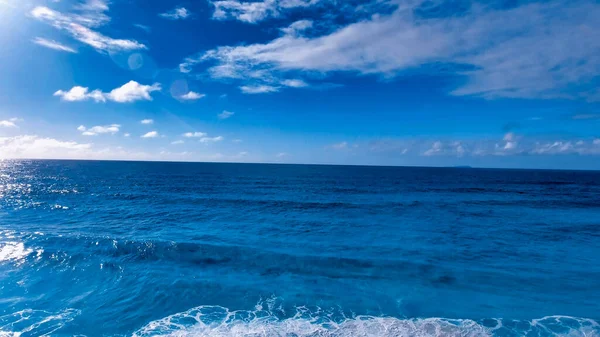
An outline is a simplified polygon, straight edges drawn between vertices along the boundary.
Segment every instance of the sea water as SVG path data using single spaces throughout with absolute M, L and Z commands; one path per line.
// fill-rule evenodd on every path
M 23 161 L 0 161 L 0 336 L 418 336 L 600 336 L 600 172 L 473 169 L 237 164 L 64 161 Z

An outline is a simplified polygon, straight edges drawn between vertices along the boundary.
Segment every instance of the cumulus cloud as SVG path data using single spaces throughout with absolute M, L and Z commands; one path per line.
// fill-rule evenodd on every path
M 191 14 L 186 8 L 182 7 L 177 7 L 172 10 L 164 13 L 159 14 L 159 16 L 163 17 L 163 18 L 171 20 L 179 20 L 188 18 Z
M 188 132 L 183 134 L 183 137 L 190 138 L 201 138 L 206 136 L 208 134 L 201 132 Z
M 222 120 L 227 119 L 233 116 L 235 113 L 230 111 L 224 110 L 223 112 L 217 115 L 218 118 Z
M 191 91 L 179 97 L 183 100 L 197 100 L 206 96 L 205 94 L 201 94 Z
M 501 97 L 524 98 L 562 98 L 592 100 L 600 99 L 600 91 L 594 89 L 594 80 L 600 73 L 600 41 L 596 33 L 600 28 L 600 5 L 591 0 L 526 3 L 510 8 L 475 5 L 460 15 L 445 16 L 435 11 L 436 6 L 428 12 L 424 1 L 419 0 L 400 4 L 392 14 L 375 15 L 368 19 L 347 25 L 324 35 L 307 37 L 291 26 L 283 30 L 284 35 L 266 43 L 219 47 L 186 59 L 180 66 L 182 71 L 191 71 L 196 64 L 203 62 L 215 62 L 208 72 L 211 77 L 241 80 L 247 82 L 246 86 L 252 92 L 256 85 L 250 84 L 262 80 L 274 92 L 274 84 L 288 73 L 311 72 L 326 74 L 341 71 L 364 75 L 372 74 L 386 78 L 393 78 L 410 69 L 427 71 L 429 65 L 447 65 L 445 71 L 465 78 L 464 84 L 451 91 L 452 95 L 472 95 L 490 99 Z M 214 17 L 222 19 L 232 17 L 255 23 L 273 10 L 272 2 L 262 2 L 216 1 Z
M 135 81 L 131 81 L 118 88 L 112 90 L 107 96 L 113 101 L 122 103 L 133 102 L 139 100 L 144 100 L 151 101 L 152 99 L 150 93 L 161 90 L 160 84 L 156 83 L 152 85 L 142 85 Z
M 91 99 L 97 102 L 105 102 L 106 100 L 105 94 L 98 90 L 95 90 L 89 93 L 89 88 L 85 87 L 78 86 L 74 86 L 74 87 L 67 91 L 59 90 L 54 93 L 54 97 L 55 96 L 61 97 L 62 100 L 71 102 L 78 101 L 83 101 Z
M 152 131 L 148 132 L 141 136 L 141 138 L 155 138 L 159 136 L 158 132 L 156 131 Z
M 117 124 L 111 124 L 109 125 L 102 125 L 94 126 L 88 129 L 84 125 L 80 125 L 77 129 L 77 130 L 82 132 L 80 133 L 85 136 L 95 136 L 107 133 L 114 134 L 120 131 L 121 125 Z
M 215 137 L 204 137 L 200 139 L 200 142 L 203 143 L 213 143 L 222 141 L 225 138 L 221 136 L 217 136 Z
M 102 52 L 128 51 L 142 49 L 146 49 L 146 46 L 134 40 L 124 39 L 115 39 L 104 35 L 92 29 L 106 24 L 111 19 L 103 12 L 108 10 L 108 6 L 106 2 L 102 1 L 88 1 L 78 7 L 78 12 L 72 13 L 63 13 L 56 11 L 44 6 L 38 6 L 32 9 L 30 15 L 34 18 L 50 25 L 59 30 L 64 31 L 73 38 Z
M 154 123 L 154 120 L 152 119 L 144 119 L 140 121 L 140 123 L 145 125 L 149 125 Z
M 74 49 L 58 42 L 53 40 L 48 40 L 40 37 L 36 37 L 36 38 L 32 40 L 32 42 L 41 46 L 55 50 L 60 51 L 62 51 L 72 53 L 76 53 L 78 52 Z
M 252 1 L 227 0 L 221 1 L 213 1 L 212 3 L 215 8 L 213 14 L 213 18 L 218 20 L 233 19 L 248 23 L 257 23 L 271 17 L 278 17 L 283 10 L 301 7 L 307 7 L 316 4 L 320 0 L 274 0 Z
M 108 93 L 104 93 L 97 89 L 90 92 L 88 87 L 76 86 L 67 91 L 59 90 L 53 94 L 56 96 L 61 97 L 62 100 L 71 102 L 78 101 L 94 100 L 96 102 L 105 102 L 108 100 L 119 103 L 128 103 L 143 100 L 151 101 L 152 99 L 150 93 L 161 90 L 161 87 L 159 83 L 155 83 L 151 85 L 142 85 L 135 81 L 130 81 L 122 86 L 113 90 Z

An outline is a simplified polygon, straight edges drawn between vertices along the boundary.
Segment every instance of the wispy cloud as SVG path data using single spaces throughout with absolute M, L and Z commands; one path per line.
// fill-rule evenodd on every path
M 102 1 L 89 1 L 79 6 L 79 13 L 62 13 L 43 6 L 35 7 L 30 13 L 33 18 L 51 25 L 55 28 L 66 32 L 73 38 L 98 50 L 103 52 L 118 51 L 127 51 L 141 49 L 146 49 L 146 46 L 134 40 L 122 39 L 115 39 L 104 35 L 92 29 L 105 24 L 111 19 L 102 12 L 108 10 L 108 5 Z
M 78 52 L 74 49 L 58 42 L 53 40 L 49 40 L 39 37 L 37 37 L 31 41 L 34 42 L 34 43 L 44 47 L 59 51 L 62 51 L 72 53 L 76 53 Z
M 337 150 L 340 150 L 348 148 L 348 143 L 345 141 L 342 142 L 333 144 L 327 147 L 329 148 Z
M 0 120 L 0 127 L 9 128 L 18 128 L 18 125 L 15 123 L 23 121 L 22 119 L 16 117 L 14 117 L 7 120 Z
M 307 87 L 308 85 L 305 81 L 298 79 L 287 79 L 282 81 L 281 80 L 281 84 L 288 87 L 297 88 Z
M 217 115 L 218 118 L 222 120 L 227 119 L 233 116 L 235 113 L 230 111 L 224 110 L 223 112 Z
M 156 131 L 152 131 L 148 132 L 141 136 L 141 138 L 155 138 L 159 136 L 158 132 Z
M 374 141 L 364 148 L 371 152 L 402 154 L 415 154 L 427 157 L 435 156 L 456 157 L 463 157 L 472 156 L 476 157 L 493 156 L 553 155 L 600 155 L 600 139 L 580 139 L 576 138 L 566 139 L 552 139 L 552 137 L 544 137 L 517 135 L 513 133 L 508 133 L 498 139 L 489 138 L 471 139 L 447 139 L 431 140 L 418 138 Z
M 144 119 L 140 121 L 140 123 L 145 125 L 149 125 L 154 123 L 154 120 L 152 119 Z
M 173 145 L 177 145 L 186 143 L 182 140 L 177 140 L 170 143 Z
M 203 132 L 189 132 L 185 133 L 181 136 L 188 138 L 201 138 L 206 136 L 207 134 Z
M 179 97 L 183 100 L 197 100 L 202 98 L 206 96 L 205 94 L 201 94 L 191 91 Z
M 133 26 L 142 30 L 148 33 L 152 32 L 151 31 L 151 28 L 149 26 L 140 24 L 133 24 Z
M 105 93 L 97 89 L 90 92 L 88 87 L 76 86 L 67 91 L 59 90 L 53 94 L 56 96 L 61 97 L 62 100 L 71 102 L 80 101 L 93 100 L 96 102 L 105 102 L 108 100 L 119 103 L 129 103 L 141 100 L 152 101 L 151 93 L 155 91 L 160 91 L 161 87 L 159 83 L 155 83 L 151 85 L 142 85 L 135 81 L 130 81 L 122 86 L 113 90 L 108 93 Z
M 243 93 L 248 94 L 253 94 L 270 93 L 279 91 L 279 88 L 277 87 L 272 86 L 268 85 L 250 85 L 246 86 L 240 86 L 240 89 Z
M 307 7 L 316 4 L 320 0 L 274 0 L 252 1 L 228 0 L 222 1 L 213 1 L 212 3 L 215 8 L 213 14 L 213 18 L 218 20 L 233 19 L 248 23 L 256 23 L 271 17 L 279 17 L 282 10 L 300 7 Z
M 501 97 L 546 99 L 557 98 L 592 100 L 600 99 L 600 91 L 594 89 L 593 80 L 599 75 L 600 59 L 597 55 L 600 48 L 600 40 L 595 32 L 600 31 L 600 6 L 590 0 L 571 2 L 564 1 L 529 3 L 510 8 L 474 5 L 463 14 L 446 16 L 422 11 L 423 1 L 418 0 L 399 5 L 393 13 L 388 15 L 376 15 L 369 19 L 347 25 L 322 36 L 306 36 L 291 26 L 283 30 L 283 36 L 266 43 L 220 47 L 187 59 L 179 66 L 182 71 L 189 71 L 198 63 L 211 61 L 217 63 L 207 71 L 211 77 L 244 81 L 243 91 L 250 93 L 273 92 L 288 73 L 313 72 L 325 74 L 342 71 L 365 75 L 376 75 L 388 79 L 398 76 L 405 70 L 412 69 L 427 72 L 427 65 L 446 64 L 449 72 L 465 78 L 464 84 L 451 91 L 451 95 L 472 95 L 490 99 Z M 272 8 L 271 2 L 244 3 L 236 1 L 215 2 L 215 18 L 222 19 L 232 16 L 252 23 L 263 18 L 267 14 L 257 15 L 256 7 L 265 6 Z M 261 81 L 270 89 L 253 84 Z M 266 9 L 257 13 L 270 13 Z
M 121 125 L 117 124 L 109 124 L 111 125 L 99 126 L 95 126 L 90 128 L 86 128 L 86 127 L 82 125 L 77 128 L 77 130 L 82 132 L 82 135 L 87 136 L 94 136 L 102 134 L 115 134 L 119 132 L 120 130 Z
M 11 128 L 16 128 L 17 126 L 13 121 L 7 120 L 0 120 L 0 127 Z
M 177 7 L 172 10 L 164 13 L 159 14 L 159 16 L 163 17 L 163 18 L 171 20 L 179 20 L 188 18 L 191 14 L 186 8 L 182 7 Z
M 203 143 L 212 143 L 219 142 L 225 139 L 221 136 L 217 136 L 215 137 L 204 137 L 200 139 L 200 142 Z

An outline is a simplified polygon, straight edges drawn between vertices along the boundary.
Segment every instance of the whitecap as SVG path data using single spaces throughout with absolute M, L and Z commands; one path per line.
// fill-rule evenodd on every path
M 432 337 L 455 337 L 512 336 L 565 336 L 600 337 L 600 326 L 594 320 L 561 316 L 551 316 L 525 322 L 496 319 L 478 321 L 466 319 L 424 318 L 403 319 L 391 317 L 359 316 L 338 320 L 332 319 L 330 315 L 324 315 L 322 310 L 310 311 L 300 307 L 293 317 L 281 318 L 267 310 L 263 310 L 261 305 L 257 305 L 256 310 L 250 311 L 234 311 L 218 306 L 201 306 L 151 322 L 134 333 L 134 337 L 166 336 L 173 337 L 203 336 L 226 337 L 233 336 L 264 337 L 278 336 L 293 337 L 393 337 L 407 336 Z M 521 330 L 515 330 L 515 326 L 528 327 Z
M 25 248 L 24 244 L 21 242 L 5 242 L 1 248 L 0 246 L 0 262 L 7 261 L 11 261 L 18 262 L 22 261 L 25 257 L 33 252 L 33 250 L 29 248 Z

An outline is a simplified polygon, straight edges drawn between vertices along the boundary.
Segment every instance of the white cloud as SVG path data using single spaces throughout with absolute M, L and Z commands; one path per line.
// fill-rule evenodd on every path
M 183 134 L 183 137 L 190 138 L 201 138 L 206 136 L 208 134 L 201 132 L 188 132 Z
M 105 102 L 109 100 L 120 103 L 128 103 L 140 100 L 152 100 L 150 93 L 161 90 L 160 84 L 156 83 L 152 85 L 142 85 L 134 81 L 130 81 L 122 86 L 113 90 L 107 94 L 99 90 L 95 90 L 90 92 L 88 87 L 75 86 L 68 91 L 59 90 L 53 94 L 54 96 L 58 96 L 65 101 L 85 101 L 91 99 L 97 102 Z
M 276 87 L 268 85 L 250 85 L 248 86 L 240 86 L 241 91 L 246 94 L 253 94 L 268 93 L 280 91 L 278 87 Z
M 140 137 L 142 138 L 155 138 L 159 136 L 158 132 L 156 131 L 150 131 Z
M 233 139 L 232 142 L 235 143 L 241 143 L 244 142 L 240 139 Z
M 313 21 L 307 20 L 300 20 L 293 23 L 287 27 L 281 29 L 282 32 L 289 35 L 295 35 L 308 29 L 312 27 L 313 25 Z
M 88 87 L 75 86 L 68 91 L 59 90 L 54 93 L 54 96 L 59 96 L 62 100 L 71 102 L 76 101 L 84 101 L 90 99 L 92 99 L 97 102 L 106 102 L 106 97 L 101 91 L 97 90 L 90 92 Z
M 173 145 L 185 144 L 184 143 L 184 141 L 182 140 L 177 140 L 170 143 Z
M 284 158 L 289 156 L 289 154 L 284 152 L 283 152 L 276 154 L 276 157 L 279 158 Z
M 52 40 L 48 40 L 40 37 L 37 37 L 31 41 L 34 42 L 34 43 L 51 49 L 72 53 L 76 53 L 78 52 L 74 49 L 70 47 L 64 45 L 56 41 Z
M 560 153 L 565 152 L 571 149 L 572 147 L 571 143 L 569 142 L 556 141 L 556 142 L 549 144 L 541 144 L 536 147 L 533 151 L 538 154 L 543 154 Z
M 191 91 L 179 97 L 182 99 L 185 100 L 196 100 L 202 98 L 206 96 L 205 94 L 201 94 Z
M 106 133 L 114 134 L 119 132 L 120 130 L 121 125 L 117 124 L 109 124 L 111 125 L 100 126 L 96 126 L 89 128 L 89 129 L 82 125 L 77 128 L 77 130 L 82 132 L 82 135 L 87 136 L 94 136 L 102 134 L 108 134 Z
M 213 15 L 213 19 L 222 20 L 233 18 L 248 23 L 256 23 L 271 17 L 278 17 L 282 10 L 300 7 L 307 7 L 315 4 L 320 0 L 272 0 L 254 1 L 225 0 L 221 1 L 212 1 L 215 8 Z
M 108 95 L 109 99 L 119 103 L 133 102 L 139 100 L 147 100 L 151 102 L 152 98 L 149 93 L 162 90 L 160 84 L 156 83 L 152 85 L 142 85 L 135 81 L 130 81 L 124 85 L 111 91 Z
M 224 120 L 222 119 L 227 119 L 231 117 L 236 113 L 232 112 L 229 111 L 225 110 L 224 110 L 223 112 L 217 115 L 219 119 Z
M 102 12 L 108 9 L 107 3 L 100 1 L 89 1 L 79 7 L 80 13 L 62 13 L 43 6 L 35 7 L 30 13 L 33 18 L 51 25 L 55 28 L 66 32 L 75 39 L 94 48 L 99 51 L 105 52 L 118 51 L 128 51 L 140 49 L 146 49 L 146 46 L 134 40 L 120 39 L 115 39 L 104 35 L 90 28 L 101 26 L 111 19 Z
M 191 14 L 186 8 L 182 7 L 178 7 L 174 9 L 165 13 L 162 13 L 158 15 L 162 17 L 171 20 L 177 20 L 184 19 L 188 18 Z
M 286 79 L 281 82 L 281 84 L 288 87 L 299 88 L 308 86 L 308 85 L 305 81 L 297 79 Z
M 86 2 L 78 6 L 80 8 L 79 9 L 95 11 L 107 11 L 109 10 L 108 1 L 102 0 L 87 0 Z
M 125 132 L 124 137 L 130 137 L 131 136 L 130 133 L 126 133 Z
M 40 137 L 36 135 L 21 135 L 13 137 L 0 137 L 0 157 L 5 158 L 66 158 L 75 156 L 91 148 L 91 144 L 83 143 L 79 143 L 72 141 L 61 141 L 56 139 Z
M 223 140 L 225 138 L 221 136 L 217 136 L 215 137 L 205 137 L 200 139 L 200 142 L 203 143 L 210 143 L 219 142 Z
M 20 118 L 14 117 L 7 120 L 0 120 L 0 127 L 11 128 L 18 128 L 18 125 L 15 123 L 18 122 L 24 121 Z
M 149 125 L 154 123 L 154 120 L 152 119 L 144 119 L 139 122 L 142 124 Z
M 428 156 L 430 156 L 442 153 L 443 146 L 442 143 L 443 142 L 437 141 L 433 143 L 430 149 L 424 152 L 423 155 Z
M 267 43 L 220 47 L 187 59 L 179 67 L 188 72 L 199 62 L 217 62 L 208 72 L 214 78 L 228 78 L 246 81 L 252 93 L 258 79 L 272 84 L 289 73 L 301 71 L 327 74 L 342 71 L 365 75 L 372 74 L 388 78 L 398 76 L 406 69 L 435 72 L 424 66 L 440 64 L 447 65 L 447 71 L 466 77 L 464 84 L 452 91 L 452 95 L 474 95 L 486 98 L 508 97 L 521 98 L 575 98 L 593 100 L 593 81 L 600 73 L 600 41 L 596 33 L 600 28 L 600 5 L 591 0 L 530 3 L 507 9 L 474 5 L 465 13 L 449 16 L 421 15 L 425 6 L 422 0 L 400 4 L 390 15 L 375 15 L 370 19 L 350 24 L 325 35 L 310 37 L 304 36 L 291 26 L 284 30 L 284 35 Z M 262 2 L 216 1 L 214 16 L 219 19 L 234 17 L 247 22 L 255 22 L 269 15 L 275 1 Z

